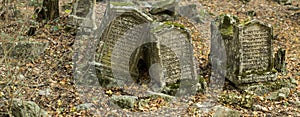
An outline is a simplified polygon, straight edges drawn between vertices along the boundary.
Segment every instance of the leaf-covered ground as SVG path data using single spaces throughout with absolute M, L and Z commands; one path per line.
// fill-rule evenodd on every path
M 73 77 L 73 62 L 72 58 L 74 54 L 73 45 L 75 43 L 76 31 L 68 25 L 68 10 L 61 9 L 61 17 L 45 24 L 39 24 L 34 21 L 33 10 L 33 6 L 29 6 L 29 2 L 20 0 L 20 2 L 15 4 L 15 8 L 19 10 L 19 14 L 0 22 L 0 41 L 22 41 L 26 40 L 37 41 L 43 41 L 50 42 L 44 53 L 37 58 L 20 60 L 5 58 L 0 58 L 0 115 L 6 115 L 9 113 L 11 104 L 9 99 L 18 98 L 36 102 L 40 107 L 48 111 L 49 114 L 55 116 L 92 116 L 91 110 L 87 110 L 76 108 L 76 106 L 88 102 L 79 95 L 83 95 L 79 92 L 86 89 L 76 88 Z M 266 96 L 254 96 L 256 103 L 263 107 L 259 110 L 254 111 L 253 109 L 244 107 L 237 104 L 232 104 L 220 101 L 218 103 L 230 108 L 238 110 L 245 116 L 260 116 L 264 115 L 283 116 L 300 116 L 300 109 L 293 102 L 299 101 L 300 91 L 300 87 L 299 83 L 300 77 L 300 18 L 299 14 L 300 10 L 291 10 L 292 6 L 300 6 L 299 1 L 294 0 L 293 5 L 282 5 L 270 0 L 252 0 L 248 3 L 244 3 L 238 0 L 200 0 L 195 2 L 200 5 L 199 9 L 204 9 L 213 17 L 226 13 L 238 16 L 242 20 L 257 19 L 274 26 L 274 52 L 280 47 L 287 50 L 286 60 L 287 64 L 287 74 L 283 75 L 279 75 L 279 79 L 294 77 L 298 84 L 295 89 L 291 89 L 289 97 L 279 101 L 266 100 Z M 149 111 L 163 115 L 167 114 L 194 115 L 198 115 L 211 116 L 212 112 L 202 113 L 193 106 L 196 103 L 201 103 L 210 96 L 199 94 L 171 104 L 166 104 L 163 99 L 154 99 L 149 102 L 150 106 L 138 111 Z M 84 95 L 88 98 L 95 96 L 104 96 L 96 98 L 93 103 L 100 106 L 100 111 L 101 115 L 112 115 L 121 116 L 123 112 L 109 108 L 107 103 L 104 103 L 111 94 L 120 94 L 125 93 L 118 89 L 104 90 L 100 88 L 88 88 L 90 94 Z M 189 29 L 194 29 L 192 35 L 194 42 L 195 52 L 201 67 L 205 70 L 207 62 L 208 49 L 207 40 L 201 31 L 198 31 L 185 20 L 181 20 L 177 22 L 184 23 Z M 243 95 L 233 87 L 226 84 L 225 89 L 221 95 Z M 25 36 L 30 26 L 37 26 L 37 33 L 33 36 Z M 179 108 L 180 106 L 182 111 L 175 112 L 171 110 L 165 112 L 157 110 L 159 108 Z M 253 11 L 257 14 L 252 17 L 246 14 L 249 11 Z M 65 0 L 61 0 L 61 7 L 70 1 Z M 103 7 L 102 3 L 98 3 L 98 7 Z M 103 9 L 96 12 L 102 14 Z M 204 77 L 208 79 L 207 73 Z M 185 4 L 188 1 L 181 1 Z M 124 110 L 125 112 L 130 110 Z

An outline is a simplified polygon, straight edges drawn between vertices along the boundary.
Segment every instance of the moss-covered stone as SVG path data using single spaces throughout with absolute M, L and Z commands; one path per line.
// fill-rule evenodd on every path
M 24 101 L 20 99 L 13 99 L 12 108 L 12 115 L 16 117 L 47 117 L 49 116 L 47 112 L 43 109 L 42 109 L 35 103 L 31 101 Z
M 233 34 L 234 25 L 235 25 L 239 23 L 239 21 L 237 17 L 226 14 L 224 14 L 220 15 L 218 18 L 217 16 L 217 21 L 220 31 L 222 35 L 230 36 L 234 35 Z
M 166 25 L 172 25 L 176 27 L 178 27 L 182 29 L 185 29 L 185 26 L 184 25 L 177 22 L 167 21 L 163 23 Z
M 254 102 L 253 97 L 254 95 L 246 93 L 244 94 L 237 94 L 233 92 L 228 92 L 228 93 L 220 95 L 218 99 L 219 102 L 226 104 L 238 106 L 247 108 L 251 108 L 252 107 Z
M 119 96 L 113 95 L 110 99 L 110 101 L 122 108 L 126 108 L 129 109 L 134 108 L 134 106 L 138 98 L 135 96 Z
M 232 25 L 224 28 L 223 28 L 220 30 L 223 35 L 232 35 L 233 33 L 233 26 Z

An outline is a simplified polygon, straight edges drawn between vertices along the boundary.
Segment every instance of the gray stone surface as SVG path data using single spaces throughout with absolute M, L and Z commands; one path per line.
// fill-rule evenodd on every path
M 277 72 L 274 68 L 273 61 L 272 43 L 273 39 L 273 31 L 271 26 L 262 23 L 262 22 L 255 20 L 248 22 L 239 24 L 236 18 L 226 15 L 220 17 L 219 24 L 219 28 L 221 31 L 222 36 L 225 41 L 226 50 L 227 58 L 227 74 L 226 76 L 229 80 L 237 85 L 247 83 L 260 82 L 269 81 L 273 81 L 277 79 Z
M 266 99 L 271 100 L 279 100 L 286 99 L 290 94 L 290 88 L 284 87 L 280 89 L 269 94 L 266 98 Z
M 170 15 L 176 14 L 175 13 L 175 7 L 177 6 L 178 2 L 175 0 L 161 0 L 159 1 L 158 1 L 151 6 L 153 6 L 150 12 L 152 14 L 156 14 L 167 11 Z
M 239 111 L 235 110 L 222 106 L 216 106 L 216 108 L 215 106 L 216 110 L 214 114 L 213 113 L 213 117 L 240 117 L 241 115 L 241 113 Z
M 16 117 L 48 117 L 48 113 L 44 110 L 40 108 L 37 104 L 31 101 L 25 101 L 18 99 L 13 99 L 12 112 L 13 116 Z
M 166 94 L 154 92 L 149 91 L 149 94 L 151 98 L 158 98 L 158 97 L 162 98 L 167 101 L 171 101 L 176 98 L 174 97 Z
M 204 22 L 203 19 L 204 21 L 203 17 L 206 17 L 204 16 L 209 14 L 205 12 L 207 11 L 197 9 L 197 4 L 187 4 L 189 5 L 180 6 L 176 9 L 176 13 L 177 11 L 178 15 L 183 16 L 189 19 L 191 19 L 195 22 L 198 23 L 202 23 Z

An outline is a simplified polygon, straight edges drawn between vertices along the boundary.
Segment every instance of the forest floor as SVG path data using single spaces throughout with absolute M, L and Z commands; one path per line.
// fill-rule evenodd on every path
M 107 103 L 108 98 L 113 94 L 123 93 L 116 89 L 104 90 L 99 87 L 85 88 L 81 89 L 75 86 L 74 77 L 74 66 L 73 62 L 74 50 L 74 43 L 76 43 L 76 31 L 69 24 L 68 16 L 70 12 L 61 8 L 60 17 L 53 21 L 42 24 L 37 23 L 34 19 L 34 6 L 30 5 L 28 1 L 24 0 L 16 4 L 17 12 L 12 16 L 0 22 L 0 42 L 11 41 L 25 41 L 48 42 L 48 45 L 44 52 L 39 57 L 21 60 L 9 58 L 0 58 L 0 115 L 8 115 L 11 110 L 11 104 L 10 99 L 17 98 L 34 102 L 44 109 L 52 116 L 92 116 L 94 111 L 105 116 L 119 116 L 137 111 L 143 112 L 150 112 L 147 115 L 156 113 L 156 115 L 174 115 L 179 114 L 183 116 L 212 116 L 213 110 L 209 111 L 201 111 L 193 105 L 197 103 L 204 103 L 210 96 L 208 95 L 198 94 L 194 96 L 186 97 L 189 99 L 178 99 L 176 103 L 167 104 L 161 99 L 151 100 L 151 105 L 144 110 L 126 110 L 111 108 Z M 266 96 L 252 96 L 255 100 L 255 104 L 260 105 L 261 109 L 256 110 L 239 105 L 217 101 L 216 103 L 241 112 L 243 116 L 300 116 L 300 107 L 293 102 L 299 102 L 300 90 L 300 18 L 300 10 L 291 10 L 292 6 L 300 8 L 300 1 L 294 1 L 292 5 L 282 5 L 270 0 L 252 0 L 248 3 L 244 3 L 238 0 L 215 0 L 211 1 L 205 0 L 199 0 L 195 2 L 200 5 L 198 9 L 204 9 L 214 18 L 221 14 L 229 14 L 237 16 L 243 21 L 253 18 L 272 25 L 274 29 L 274 39 L 273 43 L 275 52 L 280 48 L 286 49 L 287 74 L 279 74 L 278 78 L 283 79 L 294 78 L 297 83 L 296 87 L 291 89 L 288 97 L 284 99 L 275 101 L 266 99 Z M 194 38 L 195 55 L 198 59 L 201 67 L 205 68 L 207 61 L 209 49 L 208 42 L 210 40 L 201 38 L 201 31 L 194 30 L 192 34 L 197 37 Z M 226 82 L 224 90 L 219 95 L 228 95 L 233 93 L 236 95 L 244 95 Z M 88 109 L 78 109 L 79 104 L 93 103 L 99 105 L 98 110 Z M 27 32 L 31 26 L 37 27 L 35 35 L 31 36 L 27 36 Z M 257 15 L 251 17 L 246 13 L 253 10 Z M 66 5 L 70 0 L 61 0 L 60 5 Z M 101 2 L 96 5 L 100 8 L 106 7 Z M 167 111 L 160 111 L 165 108 L 175 108 Z M 104 10 L 101 9 L 96 13 L 103 14 Z M 209 75 L 204 75 L 205 79 L 209 79 Z M 89 90 L 88 93 L 82 93 L 83 90 Z M 87 101 L 87 98 L 93 99 L 92 102 Z M 185 26 L 193 30 L 193 26 Z M 182 108 L 179 112 L 176 108 Z M 182 3 L 189 3 L 187 0 Z M 179 21 L 185 23 L 185 21 Z

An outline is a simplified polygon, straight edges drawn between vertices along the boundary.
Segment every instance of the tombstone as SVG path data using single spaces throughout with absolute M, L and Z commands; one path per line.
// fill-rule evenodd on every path
M 192 92 L 192 85 L 194 85 L 198 82 L 193 78 L 196 78 L 195 64 L 193 55 L 193 48 L 191 44 L 191 38 L 190 34 L 188 30 L 184 29 L 184 27 L 177 27 L 172 24 L 165 23 L 153 27 L 151 30 L 151 37 L 157 42 L 157 46 L 159 49 L 158 54 L 157 52 L 159 58 L 157 59 L 160 65 L 164 68 L 163 72 L 164 76 L 165 87 L 163 87 L 163 92 L 173 95 L 183 93 L 188 93 L 188 90 Z M 179 89 L 172 87 L 180 84 L 180 91 Z
M 95 61 L 100 63 L 102 66 L 96 66 L 96 70 L 99 81 L 102 86 L 110 87 L 113 86 L 125 84 L 122 81 L 126 79 L 130 80 L 131 75 L 135 76 L 138 74 L 134 74 L 134 72 L 127 74 L 126 78 L 118 74 L 124 74 L 123 71 L 129 71 L 128 65 L 130 60 L 131 56 L 138 56 L 136 55 L 132 55 L 136 48 L 140 46 L 147 34 L 147 25 L 152 19 L 146 15 L 134 8 L 130 6 L 126 7 L 120 6 L 114 6 L 112 5 L 109 11 L 107 21 L 103 21 L 110 24 L 107 26 L 101 36 L 100 40 L 100 44 L 97 50 L 96 59 Z M 132 63 L 136 65 L 136 62 Z
M 107 13 L 109 17 L 104 22 L 109 22 L 107 26 L 100 37 L 100 43 L 96 51 L 96 55 L 95 66 L 100 85 L 106 87 L 120 87 L 135 84 L 144 84 L 148 85 L 150 89 L 156 92 L 163 92 L 175 95 L 178 91 L 182 93 L 192 91 L 190 86 L 196 83 L 196 73 L 192 47 L 191 42 L 191 37 L 188 30 L 184 29 L 184 27 L 176 26 L 170 23 L 154 23 L 150 17 L 131 6 L 121 6 L 111 5 L 110 9 Z M 182 90 L 178 90 L 178 86 L 184 89 Z M 147 79 L 140 79 L 144 77 Z
M 232 82 L 237 85 L 257 82 L 272 81 L 277 80 L 277 72 L 274 68 L 272 55 L 273 56 L 272 49 L 273 31 L 271 26 L 263 24 L 259 21 L 255 20 L 241 24 L 240 24 L 231 17 L 227 15 L 223 15 L 223 22 L 219 26 L 222 36 L 225 41 L 226 50 L 227 58 L 227 73 L 226 77 Z

